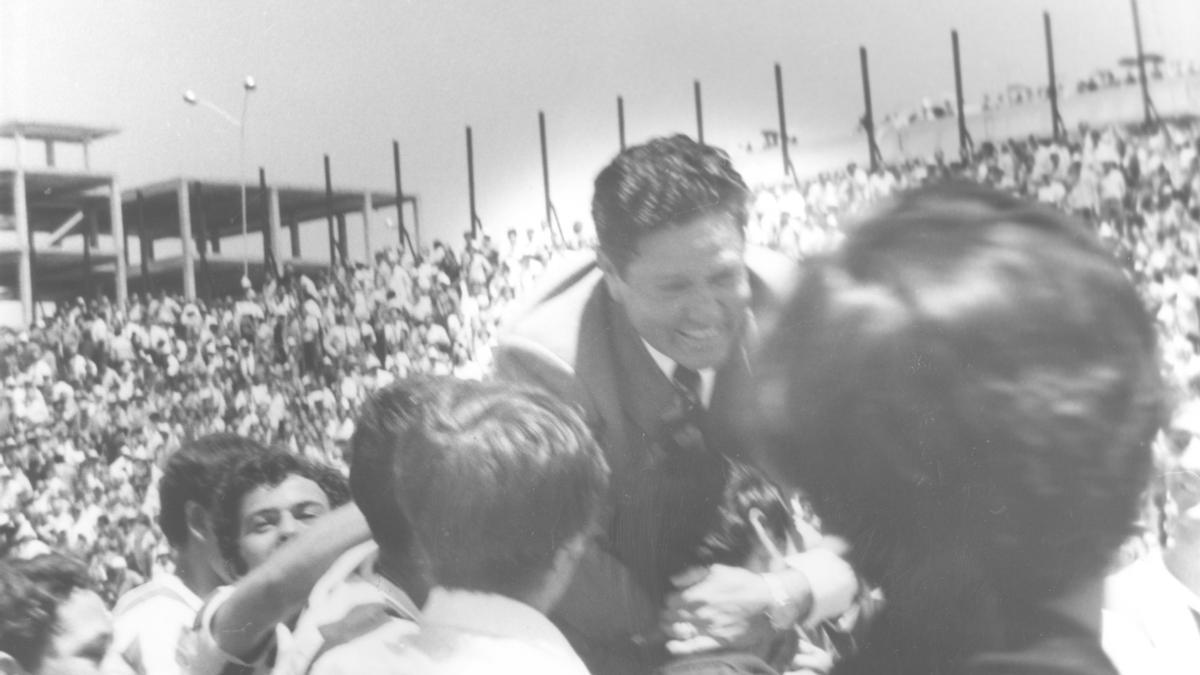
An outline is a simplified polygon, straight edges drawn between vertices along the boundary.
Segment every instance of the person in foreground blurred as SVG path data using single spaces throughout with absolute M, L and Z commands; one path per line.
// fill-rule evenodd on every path
M 282 450 L 270 449 L 242 460 L 225 474 L 217 490 L 213 520 L 217 542 L 235 583 L 219 588 L 206 601 L 197 614 L 191 631 L 184 637 L 178 657 L 181 664 L 190 675 L 217 675 L 235 667 L 246 673 L 269 673 L 278 651 L 288 647 L 292 637 L 287 623 L 295 619 L 311 586 L 335 558 L 350 545 L 361 542 L 365 528 L 360 514 L 342 509 L 339 519 L 321 518 L 350 499 L 345 479 L 337 470 Z M 284 555 L 303 563 L 268 574 L 252 574 Z M 315 545 L 307 551 L 296 549 L 301 535 L 323 524 L 323 536 L 316 541 L 306 536 L 305 543 Z
M 205 597 L 229 580 L 212 527 L 213 498 L 219 482 L 228 467 L 245 457 L 266 451 L 260 444 L 232 433 L 213 433 L 187 443 L 170 456 L 158 485 L 161 507 L 158 524 L 175 552 L 176 573 L 162 575 L 124 594 L 114 608 L 114 643 L 103 669 L 106 675 L 121 675 L 132 672 L 141 675 L 172 675 L 181 671 L 176 661 L 176 652 L 180 638 L 191 624 Z
M 554 607 L 570 581 L 603 505 L 608 485 L 608 469 L 602 454 L 578 414 L 548 394 L 509 384 L 444 380 L 397 448 L 394 494 L 419 543 L 436 584 L 422 610 L 419 628 L 373 640 L 369 635 L 330 650 L 314 662 L 313 675 L 381 673 L 444 674 L 584 675 L 588 671 L 563 635 L 544 615 Z
M 24 561 L 0 561 L 0 673 L 7 675 L 79 675 L 98 674 L 112 640 L 112 619 L 100 596 L 92 589 L 85 566 L 80 562 L 57 553 L 49 553 Z
M 758 426 L 769 465 L 810 496 L 827 531 L 847 538 L 855 570 L 882 587 L 887 605 L 867 632 L 861 653 L 838 666 L 835 673 L 1115 674 L 1098 641 L 1104 574 L 1115 551 L 1132 529 L 1151 465 L 1151 439 L 1160 423 L 1161 387 L 1152 325 L 1132 285 L 1094 237 L 1069 218 L 984 188 L 947 184 L 908 193 L 855 228 L 833 257 L 810 266 L 762 355 L 772 368 L 759 374 L 751 427 Z

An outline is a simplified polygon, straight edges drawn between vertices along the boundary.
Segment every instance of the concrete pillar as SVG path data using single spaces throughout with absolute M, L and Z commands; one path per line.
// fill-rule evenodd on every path
M 24 322 L 28 326 L 34 319 L 33 311 L 32 241 L 28 218 L 26 195 L 26 180 L 21 155 L 22 135 L 18 133 L 14 136 L 16 170 L 13 185 L 14 217 L 16 221 L 16 230 L 20 252 L 18 282 Z
M 267 225 L 270 235 L 271 251 L 277 265 L 281 264 L 284 259 L 281 231 L 281 217 L 279 201 L 279 193 L 277 188 L 270 187 L 267 194 L 268 204 L 268 221 Z
M 114 176 L 110 182 L 110 197 L 109 201 L 111 229 L 116 253 L 116 267 L 115 290 L 116 301 L 119 309 L 123 311 L 127 307 L 128 287 L 128 243 L 124 227 L 121 196 L 117 180 Z
M 196 297 L 196 285 L 194 265 L 194 243 L 192 230 L 189 187 L 187 180 L 180 178 L 177 188 L 177 203 L 180 226 L 179 234 L 182 247 L 183 275 L 183 290 L 185 299 L 193 301 Z
M 371 237 L 370 233 L 372 223 L 371 216 L 373 209 L 372 197 L 370 192 L 363 192 L 363 200 L 362 215 L 364 234 L 364 244 L 367 264 L 371 266 L 372 260 L 372 256 Z

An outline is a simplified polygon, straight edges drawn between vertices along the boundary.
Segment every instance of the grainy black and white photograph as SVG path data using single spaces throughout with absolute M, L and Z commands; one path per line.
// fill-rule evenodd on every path
M 509 0 L 0 0 L 0 675 L 1194 675 L 1200 671 L 1200 3 L 1195 0 Z

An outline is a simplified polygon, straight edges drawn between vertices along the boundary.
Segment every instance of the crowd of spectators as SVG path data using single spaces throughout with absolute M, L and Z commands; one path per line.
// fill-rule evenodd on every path
M 0 332 L 0 548 L 25 557 L 53 548 L 78 554 L 110 602 L 124 590 L 170 567 L 169 547 L 152 523 L 157 512 L 156 484 L 164 460 L 186 439 L 226 430 L 344 468 L 343 452 L 361 403 L 369 392 L 415 372 L 479 379 L 489 372 L 491 347 L 501 313 L 560 251 L 592 245 L 579 224 L 566 233 L 509 230 L 501 240 L 467 234 L 459 247 L 436 242 L 418 255 L 399 249 L 381 250 L 370 264 L 359 263 L 312 277 L 289 270 L 243 297 L 189 301 L 168 295 L 134 296 L 124 312 L 102 297 L 65 304 L 24 332 Z M 1033 137 L 983 145 L 968 160 L 950 161 L 942 155 L 871 169 L 854 165 L 807 180 L 758 187 L 747 236 L 751 242 L 772 247 L 800 259 L 827 251 L 841 240 L 844 225 L 895 191 L 949 178 L 976 180 L 1073 213 L 1091 223 L 1123 263 L 1157 320 L 1166 374 L 1182 398 L 1200 396 L 1200 126 L 1174 122 L 1151 132 L 1115 128 L 1081 129 L 1058 141 Z
M 225 430 L 345 468 L 343 452 L 360 405 L 369 392 L 416 372 L 480 379 L 490 366 L 490 346 L 503 308 L 536 278 L 554 250 L 584 246 L 577 227 L 562 238 L 510 230 L 502 244 L 468 235 L 459 251 L 438 241 L 418 256 L 395 248 L 379 252 L 371 265 L 359 263 L 312 277 L 289 270 L 243 297 L 188 301 L 168 294 L 133 296 L 124 312 L 104 297 L 61 304 L 25 332 L 0 331 L 0 550 L 24 557 L 54 549 L 70 552 L 91 563 L 89 571 L 108 600 L 170 566 L 169 547 L 152 523 L 157 512 L 156 488 L 164 460 L 186 439 Z

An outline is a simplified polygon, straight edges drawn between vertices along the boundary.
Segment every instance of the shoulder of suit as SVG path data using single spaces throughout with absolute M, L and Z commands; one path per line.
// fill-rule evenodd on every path
M 567 367 L 573 367 L 579 334 L 584 322 L 585 309 L 603 282 L 603 275 L 596 263 L 594 254 L 589 251 L 567 253 L 550 264 L 534 287 L 502 317 L 497 346 L 498 353 L 521 353 L 540 360 L 551 359 L 561 360 Z

